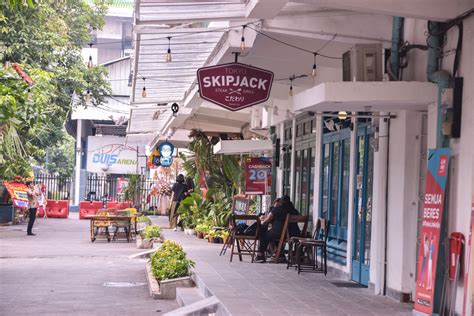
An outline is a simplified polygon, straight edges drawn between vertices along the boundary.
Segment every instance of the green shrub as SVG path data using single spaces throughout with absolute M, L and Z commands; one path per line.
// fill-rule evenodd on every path
M 142 215 L 138 217 L 137 220 L 138 223 L 148 223 L 146 224 L 151 225 L 151 221 L 147 216 L 143 215 Z
M 147 238 L 147 239 L 160 237 L 161 233 L 161 227 L 157 225 L 153 225 L 146 227 L 141 233 L 142 238 Z
M 161 281 L 171 279 L 189 276 L 191 268 L 195 267 L 195 262 L 186 258 L 186 254 L 183 250 L 182 246 L 175 242 L 167 240 L 163 244 L 157 251 L 152 254 L 150 259 L 152 270 L 154 277 Z

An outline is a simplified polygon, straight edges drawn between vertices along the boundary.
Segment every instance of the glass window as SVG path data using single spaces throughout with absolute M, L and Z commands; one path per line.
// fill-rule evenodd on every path
M 339 175 L 339 142 L 333 143 L 332 159 L 332 176 L 330 180 L 332 182 L 331 189 L 331 202 L 329 210 L 330 216 L 330 225 L 337 227 L 337 217 L 338 203 Z
M 321 215 L 322 217 L 326 217 L 328 205 L 328 184 L 329 176 L 328 178 L 329 172 L 329 158 L 330 154 L 329 149 L 330 144 L 325 144 L 323 147 L 322 173 L 322 182 L 321 189 L 322 187 L 321 198 Z
M 302 159 L 301 151 L 296 151 L 295 160 L 295 182 L 294 180 L 295 186 L 294 193 L 295 195 L 292 200 L 294 201 L 294 204 L 297 208 L 299 205 L 300 199 L 301 185 L 300 187 L 301 175 L 301 157 Z

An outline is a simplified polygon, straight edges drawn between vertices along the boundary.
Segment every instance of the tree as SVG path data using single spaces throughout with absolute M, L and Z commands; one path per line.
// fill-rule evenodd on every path
M 17 175 L 28 176 L 31 159 L 44 160 L 47 148 L 51 148 L 61 143 L 64 138 L 63 126 L 71 109 L 71 99 L 74 94 L 84 104 L 83 96 L 88 90 L 92 97 L 92 104 L 97 105 L 104 101 L 104 97 L 110 93 L 110 87 L 106 80 L 106 70 L 102 67 L 87 68 L 81 56 L 81 49 L 91 41 L 91 31 L 99 29 L 104 25 L 104 17 L 108 4 L 108 0 L 95 0 L 92 6 L 80 0 L 11 0 L 1 4 L 0 21 L 0 56 L 7 66 L 12 63 L 16 68 L 6 67 L 0 71 L 0 177 L 7 178 Z M 25 81 L 18 72 L 18 67 L 31 77 L 32 83 Z

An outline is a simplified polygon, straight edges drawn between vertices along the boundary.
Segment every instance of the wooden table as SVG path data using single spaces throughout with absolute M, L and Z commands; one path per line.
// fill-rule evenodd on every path
M 90 221 L 90 239 L 93 243 L 94 239 L 94 222 L 98 220 L 101 221 L 128 221 L 131 228 L 132 224 L 132 219 L 135 218 L 134 229 L 136 234 L 137 230 L 137 219 L 136 221 L 137 215 L 135 214 L 130 216 L 116 215 L 89 215 L 84 218 L 91 220 Z M 128 230 L 128 234 L 127 239 L 130 240 L 131 238 L 131 230 Z

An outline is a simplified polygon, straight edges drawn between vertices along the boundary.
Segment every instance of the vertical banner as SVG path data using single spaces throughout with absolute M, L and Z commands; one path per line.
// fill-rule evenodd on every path
M 272 178 L 271 171 L 271 159 L 266 157 L 252 157 L 250 158 L 246 158 L 245 172 L 246 188 L 246 194 L 253 195 L 269 194 L 271 190 L 271 182 Z
M 445 193 L 450 155 L 450 149 L 442 148 L 444 149 L 430 149 L 428 152 L 428 167 L 426 179 L 424 201 L 423 216 L 423 220 L 421 228 L 419 253 L 418 260 L 415 305 L 415 310 L 428 314 L 432 314 L 433 312 L 435 287 L 440 234 L 442 222 L 445 199 Z

